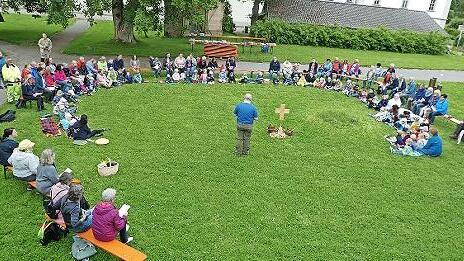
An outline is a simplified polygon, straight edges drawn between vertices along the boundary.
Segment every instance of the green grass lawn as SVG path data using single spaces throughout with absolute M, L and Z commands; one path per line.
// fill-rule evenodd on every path
M 129 218 L 130 232 L 136 239 L 131 245 L 148 254 L 150 260 L 251 259 L 322 259 L 326 260 L 355 259 L 461 259 L 464 252 L 464 210 L 463 146 L 449 140 L 447 136 L 456 126 L 439 118 L 436 124 L 444 138 L 444 155 L 438 158 L 417 158 L 392 156 L 383 135 L 394 133 L 393 129 L 368 117 L 369 110 L 353 98 L 348 98 L 339 93 L 296 87 L 274 87 L 270 85 L 175 85 L 145 84 L 98 91 L 94 96 L 82 98 L 78 112 L 89 114 L 91 128 L 106 127 L 112 129 L 104 135 L 112 142 L 102 148 L 90 143 L 78 148 L 66 137 L 46 138 L 41 134 L 37 112 L 30 108 L 18 110 L 15 123 L 3 123 L 2 127 L 16 127 L 19 134 L 18 140 L 29 138 L 36 143 L 36 154 L 47 148 L 53 148 L 57 154 L 57 168 L 62 171 L 69 166 L 83 183 L 86 196 L 91 204 L 96 204 L 104 187 L 115 187 L 118 191 L 117 204 L 130 204 Z M 3 219 L 0 228 L 0 258 L 6 260 L 70 260 L 71 236 L 45 247 L 39 245 L 36 235 L 43 216 L 41 197 L 34 192 L 27 192 L 25 183 L 10 178 L 0 182 L 2 213 Z M 235 122 L 231 111 L 246 91 L 251 91 L 261 117 L 254 127 L 250 156 L 237 158 L 233 153 L 235 140 Z M 283 102 L 291 110 L 283 125 L 295 128 L 296 136 L 285 140 L 272 140 L 266 133 L 267 123 L 279 124 L 274 110 Z M 464 90 L 456 83 L 444 83 L 445 92 L 449 94 L 452 114 L 464 119 Z M 112 177 L 99 177 L 95 166 L 107 156 L 120 163 L 120 172 Z M 108 260 L 109 256 L 100 251 L 93 260 Z M 3 105 L 2 112 L 11 106 Z
M 384 65 L 394 63 L 400 68 L 434 69 L 453 70 L 464 70 L 464 56 L 448 55 L 438 56 L 414 54 L 406 54 L 387 52 L 370 51 L 304 46 L 286 45 L 281 45 L 276 47 L 273 54 L 262 54 L 259 48 L 255 47 L 250 51 L 249 46 L 245 51 L 239 46 L 239 56 L 241 61 L 265 62 L 269 62 L 273 56 L 278 56 L 281 60 L 288 59 L 293 62 L 308 63 L 312 57 L 317 59 L 323 61 L 327 58 L 339 57 L 341 59 L 348 59 L 351 61 L 358 58 L 362 64 L 366 66 L 376 64 L 378 61 Z M 139 35 L 137 44 L 129 44 L 116 43 L 112 40 L 113 34 L 113 28 L 111 22 L 100 21 L 81 36 L 76 39 L 67 46 L 64 53 L 75 54 L 114 55 L 121 54 L 125 55 L 152 56 L 164 57 L 167 51 L 174 55 L 181 53 L 187 54 L 192 52 L 191 47 L 187 38 L 171 39 L 163 38 L 152 36 L 145 38 Z M 196 55 L 203 55 L 203 45 L 195 45 L 193 53 Z
M 16 14 L 3 14 L 5 21 L 4 23 L 0 23 L 0 41 L 3 41 L 15 44 L 33 46 L 37 44 L 38 40 L 42 37 L 42 33 L 46 33 L 50 37 L 57 33 L 62 31 L 63 27 L 59 25 L 47 24 L 47 17 L 43 16 L 39 18 L 35 18 L 30 15 Z M 74 20 L 69 23 L 72 24 Z

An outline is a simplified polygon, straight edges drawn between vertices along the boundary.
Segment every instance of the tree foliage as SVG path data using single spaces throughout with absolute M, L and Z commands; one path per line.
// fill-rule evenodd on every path
M 230 2 L 227 0 L 223 0 L 224 4 L 224 14 L 222 22 L 222 28 L 223 32 L 228 33 L 233 33 L 235 29 L 235 25 L 233 21 L 232 15 L 232 11 Z

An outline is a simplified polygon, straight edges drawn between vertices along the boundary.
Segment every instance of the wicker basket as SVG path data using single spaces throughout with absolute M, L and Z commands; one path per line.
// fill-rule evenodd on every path
M 109 176 L 113 175 L 117 173 L 119 168 L 119 164 L 116 162 L 109 159 L 106 161 L 104 161 L 97 165 L 99 175 L 104 176 Z M 108 166 L 109 165 L 111 166 Z

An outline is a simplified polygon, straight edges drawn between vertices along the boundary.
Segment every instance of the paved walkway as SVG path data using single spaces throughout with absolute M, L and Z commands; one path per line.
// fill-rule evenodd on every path
M 52 39 L 53 43 L 52 56 L 57 63 L 68 63 L 72 60 L 77 59 L 76 55 L 69 55 L 63 54 L 63 51 L 68 44 L 75 38 L 89 28 L 89 23 L 84 19 L 78 18 L 75 23 L 63 31 L 55 35 Z M 464 82 L 464 71 L 432 70 L 402 69 L 397 69 L 398 73 L 406 77 L 413 77 L 417 80 L 428 80 L 434 77 L 438 78 L 439 81 Z M 8 57 L 12 58 L 14 62 L 22 67 L 24 63 L 34 61 L 40 60 L 38 47 L 19 46 L 0 41 L 0 50 L 6 53 Z M 237 71 L 241 72 L 252 71 L 268 71 L 269 63 L 238 62 Z M 142 67 L 149 67 L 147 58 L 140 58 Z M 4 90 L 0 90 L 0 104 L 3 104 L 5 99 Z M 308 65 L 301 65 L 300 68 L 308 68 Z M 367 67 L 362 69 L 365 74 L 367 71 Z M 128 57 L 126 57 L 127 65 L 129 62 Z

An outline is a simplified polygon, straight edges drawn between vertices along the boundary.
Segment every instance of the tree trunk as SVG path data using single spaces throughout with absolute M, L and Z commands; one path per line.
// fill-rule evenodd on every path
M 134 30 L 134 24 L 133 19 L 125 19 L 124 12 L 124 5 L 123 0 L 112 0 L 112 10 L 114 29 L 114 39 L 121 42 L 128 43 L 135 43 Z
M 165 7 L 164 24 L 164 33 L 166 37 L 179 37 L 183 35 L 184 31 L 183 24 L 183 20 L 182 16 L 177 8 L 173 5 L 171 0 L 165 0 L 164 3 Z
M 251 21 L 251 25 L 254 25 L 258 19 L 259 17 L 259 6 L 261 2 L 261 0 L 254 0 L 252 10 Z

